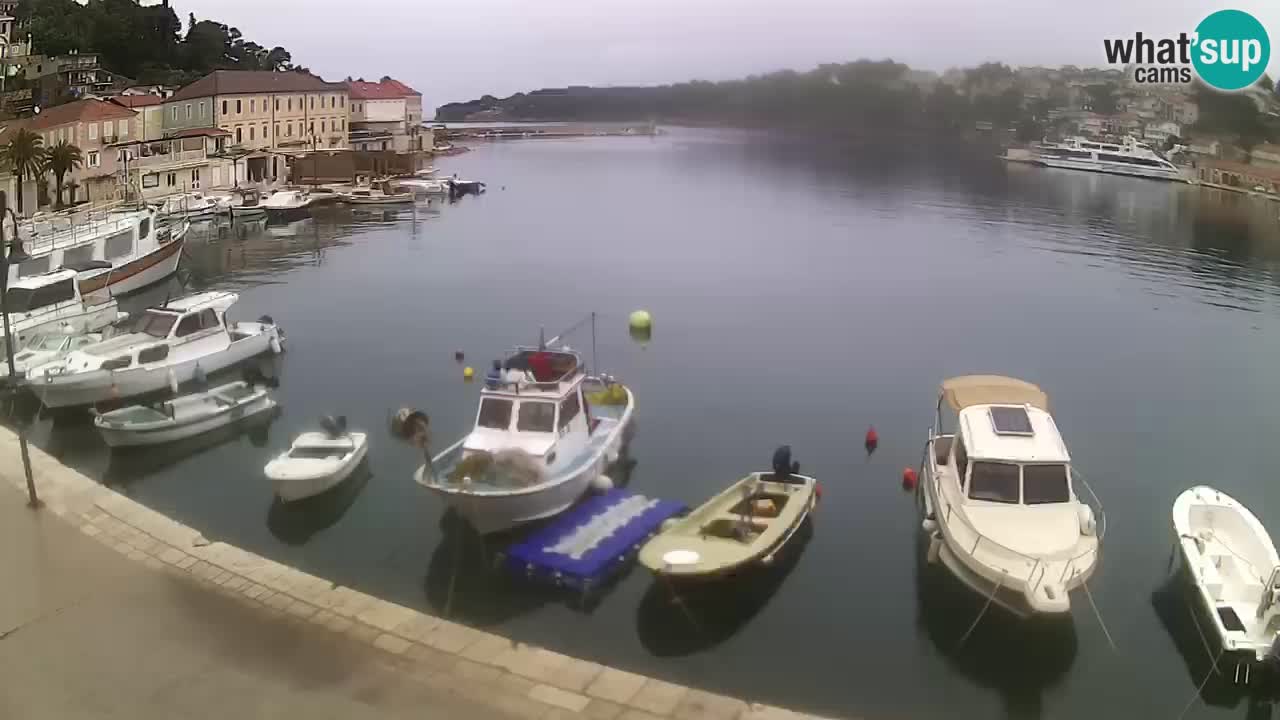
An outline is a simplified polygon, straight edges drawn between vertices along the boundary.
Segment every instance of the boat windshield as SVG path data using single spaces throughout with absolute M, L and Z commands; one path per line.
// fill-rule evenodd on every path
M 4 296 L 4 306 L 10 314 L 28 312 L 48 305 L 75 300 L 75 281 L 73 277 L 58 282 L 33 288 L 21 287 L 9 288 Z
M 142 333 L 159 338 L 167 337 L 171 328 L 177 319 L 176 315 L 147 310 L 135 323 L 132 330 L 136 333 Z
M 517 423 L 517 430 L 524 432 L 550 432 L 554 431 L 555 411 L 556 406 L 554 402 L 535 401 L 523 401 L 520 405 Z
M 43 351 L 56 351 L 61 348 L 65 340 L 65 336 L 54 334 L 42 334 L 34 337 L 27 345 L 27 349 L 38 352 Z
M 478 427 L 501 430 L 507 430 L 510 424 L 513 402 L 508 399 L 484 397 L 481 402 L 477 423 Z
M 1019 503 L 1020 497 L 1019 488 L 1020 480 L 1019 466 L 1015 464 L 983 461 L 974 461 L 972 467 L 968 494 L 971 499 L 1013 504 Z
M 1029 505 L 1066 502 L 1070 500 L 1070 494 L 1067 467 L 1062 464 L 1045 464 L 1041 465 L 1023 465 L 1023 489 L 1024 503 Z

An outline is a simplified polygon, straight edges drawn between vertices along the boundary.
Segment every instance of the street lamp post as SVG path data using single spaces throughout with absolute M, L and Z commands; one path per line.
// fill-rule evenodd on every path
M 7 203 L 7 193 L 0 189 L 0 315 L 3 319 L 3 337 L 10 381 L 17 379 L 14 355 L 13 338 L 11 332 L 8 310 L 6 306 L 8 285 L 9 267 L 23 262 L 31 258 L 23 250 L 21 241 L 17 236 L 18 219 Z M 21 454 L 28 494 L 28 507 L 37 508 L 41 506 L 34 483 L 26 437 L 25 427 L 19 422 L 18 433 Z M 8 241 L 5 237 L 4 222 L 6 216 L 13 218 L 14 237 Z

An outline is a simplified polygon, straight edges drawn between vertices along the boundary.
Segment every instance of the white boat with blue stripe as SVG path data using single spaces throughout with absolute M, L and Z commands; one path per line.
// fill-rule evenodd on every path
M 485 380 L 473 430 L 416 471 L 414 480 L 440 496 L 482 534 L 500 531 L 556 515 L 570 507 L 593 485 L 607 486 L 605 471 L 624 450 L 625 432 L 635 406 L 631 391 L 607 377 L 587 376 L 580 355 L 569 349 L 518 347 L 507 359 L 505 373 L 493 373 Z

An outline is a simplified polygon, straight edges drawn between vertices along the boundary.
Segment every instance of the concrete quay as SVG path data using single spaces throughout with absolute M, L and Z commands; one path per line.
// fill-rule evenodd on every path
M 24 506 L 25 483 L 15 433 L 0 427 L 0 595 L 0 717 L 47 718 L 275 717 L 360 718 L 402 717 L 555 720 L 821 720 L 812 716 L 668 683 L 520 643 L 375 598 L 223 543 L 207 541 L 200 533 L 103 486 L 33 447 L 30 451 L 36 484 L 45 507 L 34 511 Z

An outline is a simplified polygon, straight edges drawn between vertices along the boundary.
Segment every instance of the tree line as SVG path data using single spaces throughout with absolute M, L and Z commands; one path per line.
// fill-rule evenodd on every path
M 145 84 L 184 84 L 217 69 L 291 71 L 307 72 L 306 68 L 294 64 L 291 54 L 282 47 L 266 47 L 245 39 L 239 29 L 211 20 L 199 20 L 191 13 L 184 33 L 181 22 L 167 3 L 142 7 L 136 0 L 88 0 L 83 4 L 74 0 L 25 0 L 17 6 L 16 13 L 19 29 L 31 34 L 35 52 L 46 55 L 59 55 L 73 52 L 98 54 L 102 67 Z

